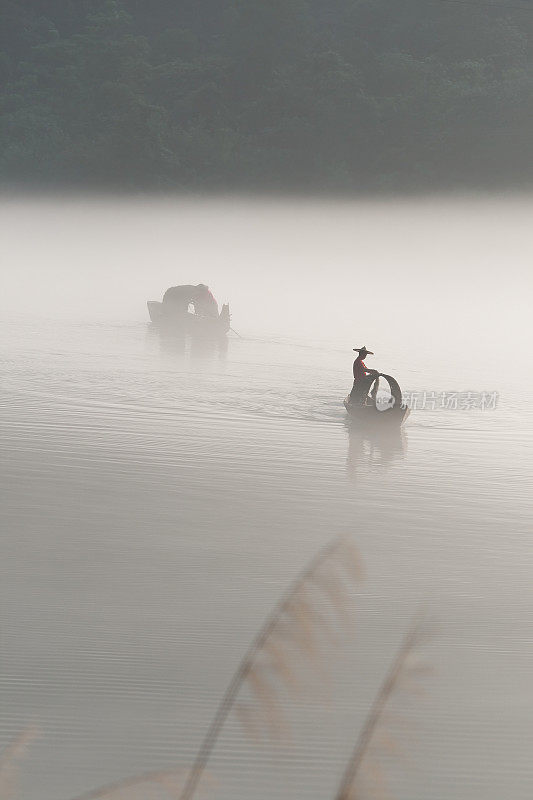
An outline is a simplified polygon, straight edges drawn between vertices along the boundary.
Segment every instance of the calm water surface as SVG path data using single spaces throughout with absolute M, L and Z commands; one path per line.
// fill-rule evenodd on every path
M 22 800 L 67 800 L 128 775 L 190 765 L 218 701 L 251 638 L 288 584 L 324 543 L 348 533 L 359 549 L 368 577 L 356 594 L 357 623 L 340 650 L 329 653 L 328 690 L 304 696 L 293 710 L 292 739 L 283 745 L 252 741 L 231 716 L 211 760 L 209 796 L 216 798 L 332 798 L 370 704 L 415 610 L 424 605 L 438 624 L 423 656 L 434 669 L 419 692 L 397 698 L 398 714 L 387 723 L 402 745 L 402 757 L 381 759 L 386 781 L 397 800 L 529 800 L 533 793 L 533 614 L 531 516 L 533 421 L 529 403 L 527 295 L 531 290 L 530 198 L 394 204 L 200 202 L 22 201 L 2 204 L 3 236 L 7 254 L 1 324 L 2 528 L 1 561 L 0 746 L 32 724 L 38 732 L 20 766 L 19 785 Z M 366 363 L 396 375 L 407 392 L 499 392 L 496 409 L 414 410 L 402 434 L 387 439 L 348 427 L 341 401 L 350 385 L 352 347 L 365 344 L 377 354 Z M 172 283 L 208 281 L 220 301 L 231 299 L 235 334 L 224 347 L 162 337 L 148 325 L 145 304 Z

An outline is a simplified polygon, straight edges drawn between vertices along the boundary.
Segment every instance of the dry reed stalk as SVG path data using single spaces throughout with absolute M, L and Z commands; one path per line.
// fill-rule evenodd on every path
M 316 622 L 324 623 L 324 618 L 317 614 L 312 597 L 313 590 L 318 590 L 326 600 L 331 597 L 332 587 L 326 589 L 319 568 L 335 556 L 343 560 L 340 567 L 351 581 L 362 578 L 361 567 L 354 548 L 346 539 L 331 542 L 315 556 L 310 563 L 291 584 L 285 594 L 275 606 L 252 642 L 234 674 L 223 696 L 205 736 L 179 800 L 192 800 L 200 779 L 223 726 L 245 681 L 259 701 L 278 730 L 283 724 L 279 717 L 279 700 L 264 674 L 264 659 L 270 657 L 270 666 L 273 672 L 281 676 L 284 683 L 290 687 L 295 678 L 289 655 L 283 648 L 284 641 L 317 662 L 320 636 Z M 342 606 L 341 596 L 337 590 L 337 606 Z M 248 713 L 247 725 L 251 725 Z
M 12 800 L 15 796 L 19 764 L 26 754 L 30 742 L 38 735 L 38 729 L 34 726 L 29 726 L 16 737 L 13 741 L 9 743 L 0 756 L 0 800 Z
M 395 692 L 400 689 L 409 673 L 418 674 L 421 670 L 420 666 L 411 664 L 415 650 L 423 640 L 425 628 L 423 619 L 419 617 L 414 622 L 406 634 L 398 650 L 388 673 L 378 693 L 375 698 L 344 773 L 340 786 L 334 800 L 354 800 L 361 796 L 356 784 L 360 776 L 360 771 L 378 727 L 383 718 L 387 704 Z

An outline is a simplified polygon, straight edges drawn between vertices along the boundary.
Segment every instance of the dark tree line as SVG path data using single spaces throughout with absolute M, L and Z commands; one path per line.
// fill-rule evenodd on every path
M 525 185 L 533 181 L 533 161 L 529 154 L 533 131 L 533 6 L 519 0 L 447 2 L 443 0 L 0 0 L 0 178 L 5 185 L 78 186 L 121 189 L 238 188 L 329 190 L 415 189 Z

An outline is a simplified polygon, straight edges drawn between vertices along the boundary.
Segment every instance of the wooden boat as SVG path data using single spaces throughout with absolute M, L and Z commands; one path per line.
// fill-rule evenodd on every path
M 381 373 L 372 373 L 361 382 L 360 402 L 352 400 L 350 394 L 344 401 L 344 405 L 351 418 L 365 424 L 376 426 L 402 426 L 409 415 L 410 411 L 408 407 L 402 404 L 402 394 L 399 384 L 392 376 Z M 389 385 L 390 397 L 382 399 L 377 392 L 379 378 L 385 379 Z
M 147 306 L 151 322 L 156 326 L 167 331 L 174 331 L 187 334 L 211 337 L 218 336 L 224 336 L 230 331 L 230 312 L 228 304 L 223 305 L 218 317 L 210 317 L 188 312 L 182 313 L 168 312 L 160 301 L 148 301 Z

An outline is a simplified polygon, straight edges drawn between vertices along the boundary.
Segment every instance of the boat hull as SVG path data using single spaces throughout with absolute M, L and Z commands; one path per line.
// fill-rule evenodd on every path
M 374 405 L 364 405 L 352 403 L 349 396 L 344 401 L 344 406 L 350 417 L 352 419 L 366 425 L 377 427 L 390 426 L 399 427 L 404 424 L 410 412 L 409 408 L 395 405 L 385 410 L 380 410 Z
M 210 337 L 224 336 L 230 331 L 230 321 L 229 306 L 224 305 L 218 317 L 210 317 L 202 316 L 188 312 L 179 314 L 166 312 L 163 303 L 155 301 L 148 301 L 147 306 L 150 319 L 153 325 L 166 331 L 173 331 L 186 334 Z

